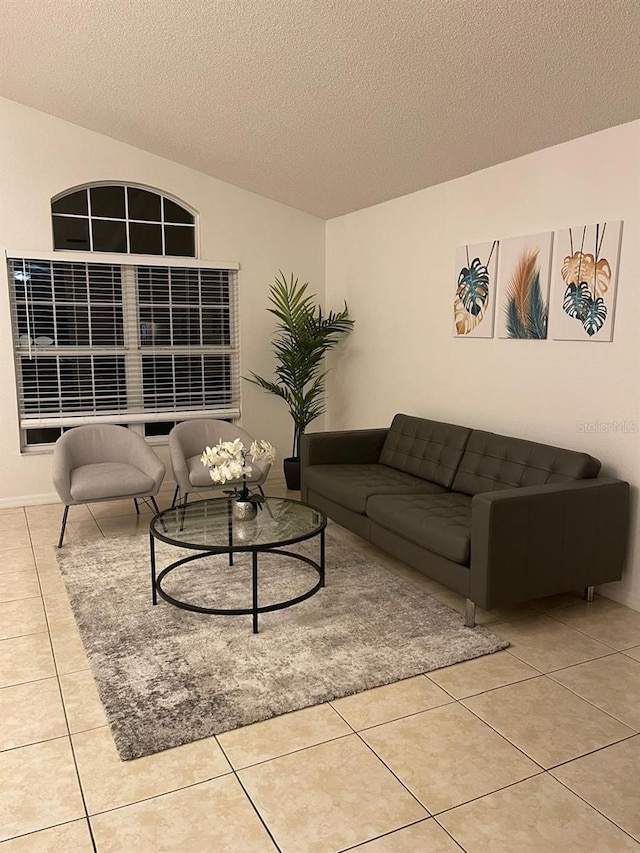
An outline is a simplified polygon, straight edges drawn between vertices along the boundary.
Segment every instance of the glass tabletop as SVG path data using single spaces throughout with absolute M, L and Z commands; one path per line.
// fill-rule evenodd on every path
M 165 510 L 154 517 L 150 525 L 151 535 L 159 540 L 182 547 L 198 549 L 243 550 L 260 549 L 294 543 L 314 536 L 326 527 L 326 516 L 319 510 L 298 501 L 283 498 L 269 497 L 261 504 L 255 520 L 239 520 L 232 516 L 230 498 L 222 497 L 189 503 L 186 507 L 179 506 Z

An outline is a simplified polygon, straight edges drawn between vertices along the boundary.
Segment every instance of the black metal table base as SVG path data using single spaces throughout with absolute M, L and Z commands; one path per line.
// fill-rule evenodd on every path
M 233 552 L 217 550 L 209 550 L 185 557 L 169 565 L 156 575 L 155 538 L 150 534 L 151 577 L 152 585 L 152 603 L 156 606 L 158 595 L 167 602 L 179 608 L 205 614 L 233 616 L 238 615 L 252 615 L 253 633 L 258 633 L 258 614 L 285 609 L 301 602 L 311 597 L 325 585 L 325 529 L 320 532 L 320 561 L 318 562 L 300 554 L 275 548 L 253 549 L 250 552 L 252 556 L 252 608 L 221 608 L 205 607 L 176 599 L 162 589 L 162 580 L 177 568 L 187 563 L 207 557 L 228 553 L 231 566 Z M 312 567 L 318 574 L 318 581 L 306 592 L 293 598 L 267 605 L 260 605 L 258 598 L 258 557 L 259 553 L 275 554 L 299 560 Z

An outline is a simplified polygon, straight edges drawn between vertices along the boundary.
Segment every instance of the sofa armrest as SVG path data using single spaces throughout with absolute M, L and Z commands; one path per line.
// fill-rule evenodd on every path
M 566 483 L 517 488 L 478 494 L 472 499 L 472 522 L 470 578 L 470 598 L 485 609 L 603 583 L 619 580 L 623 571 L 629 524 L 629 486 L 626 482 L 609 478 L 593 478 Z
M 388 432 L 387 428 L 377 429 L 334 431 L 304 434 L 301 443 L 301 466 L 303 470 L 306 466 L 322 464 L 370 464 L 378 462 L 382 448 Z

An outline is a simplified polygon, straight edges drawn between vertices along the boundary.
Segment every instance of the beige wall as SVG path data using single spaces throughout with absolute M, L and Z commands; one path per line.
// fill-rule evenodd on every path
M 330 305 L 345 297 L 356 324 L 331 377 L 328 425 L 332 428 L 385 426 L 397 410 L 589 452 L 602 460 L 605 473 L 629 480 L 633 487 L 633 539 L 624 581 L 601 591 L 640 610 L 640 559 L 637 535 L 640 473 L 640 432 L 603 432 L 603 424 L 619 422 L 640 430 L 640 336 L 639 285 L 640 255 L 640 122 L 634 122 L 546 150 L 328 222 L 327 227 L 327 299 Z M 455 246 L 552 230 L 599 221 L 624 219 L 614 336 L 613 343 L 452 338 L 452 299 L 455 286 Z
M 280 268 L 310 282 L 321 299 L 324 289 L 325 221 L 183 167 L 169 161 L 4 99 L 0 99 L 0 248 L 10 252 L 52 251 L 49 199 L 66 188 L 94 181 L 130 181 L 163 190 L 192 206 L 200 213 L 200 258 L 240 262 L 239 285 L 241 321 L 241 371 L 269 372 L 274 362 L 270 342 L 274 319 L 266 312 L 268 287 Z M 2 263 L 0 275 L 0 425 L 0 507 L 57 500 L 52 488 L 50 455 L 20 455 L 6 270 Z M 243 381 L 242 424 L 249 432 L 273 441 L 281 458 L 290 454 L 291 424 L 285 404 Z M 275 463 L 274 475 L 281 478 L 281 464 Z M 167 462 L 166 447 L 158 450 Z

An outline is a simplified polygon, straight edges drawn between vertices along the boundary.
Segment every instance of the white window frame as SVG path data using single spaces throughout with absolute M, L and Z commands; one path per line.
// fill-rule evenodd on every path
M 137 291 L 127 280 L 128 274 L 136 267 L 185 268 L 204 270 L 226 270 L 233 274 L 230 281 L 231 345 L 224 349 L 231 355 L 233 404 L 227 408 L 144 411 L 128 402 L 128 411 L 110 415 L 38 416 L 25 416 L 21 390 L 20 366 L 22 355 L 17 338 L 17 328 L 15 324 L 14 285 L 9 281 L 14 340 L 13 344 L 17 389 L 17 402 L 21 440 L 21 451 L 26 454 L 50 452 L 54 444 L 27 444 L 25 430 L 41 427 L 63 428 L 89 423 L 112 422 L 125 423 L 137 432 L 143 432 L 145 423 L 176 421 L 201 417 L 212 417 L 228 420 L 237 420 L 240 416 L 240 354 L 237 281 L 238 263 L 233 261 L 212 261 L 199 258 L 95 252 L 64 251 L 58 250 L 51 252 L 5 250 L 5 270 L 9 260 L 38 260 L 48 262 L 60 262 L 114 265 L 122 268 L 123 304 L 124 313 L 137 318 L 137 328 L 125 330 L 125 345 L 122 349 L 128 364 L 137 364 L 140 371 L 143 355 L 152 355 L 152 350 L 141 346 L 138 339 L 139 322 Z M 202 345 L 188 347 L 195 353 L 208 354 L 219 350 L 219 348 Z M 167 436 L 148 436 L 150 443 L 166 443 Z M 88 347 L 83 353 L 92 354 Z

